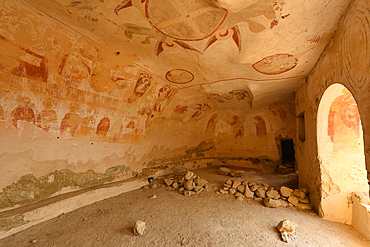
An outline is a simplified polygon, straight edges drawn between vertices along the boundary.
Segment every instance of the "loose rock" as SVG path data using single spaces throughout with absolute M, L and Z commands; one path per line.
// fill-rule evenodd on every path
M 231 173 L 229 175 L 232 177 L 243 177 L 245 173 L 245 171 L 239 170 L 237 171 L 231 171 Z
M 246 186 L 242 184 L 237 187 L 237 191 L 241 192 L 239 193 L 244 193 L 245 191 Z
M 288 198 L 288 202 L 292 203 L 294 206 L 298 206 L 299 201 L 298 201 L 297 197 L 293 196 L 291 196 Z
M 259 185 L 254 185 L 250 187 L 251 192 L 252 191 L 257 191 L 255 190 L 259 189 Z
M 259 197 L 255 196 L 253 199 L 256 201 L 263 201 L 263 199 Z
M 202 186 L 203 187 L 208 184 L 208 181 L 204 179 L 199 178 L 195 178 L 197 179 L 194 179 L 195 184 L 198 186 Z
M 227 176 L 231 173 L 231 169 L 225 167 L 221 167 L 218 172 L 219 172 L 220 175 L 224 175 Z
M 220 189 L 220 193 L 224 194 L 228 194 L 228 191 L 223 189 Z
M 236 193 L 236 189 L 232 188 L 229 190 L 229 194 L 234 195 Z
M 246 186 L 244 195 L 245 195 L 246 198 L 253 198 L 254 196 L 254 192 L 250 190 L 248 186 Z
M 143 235 L 145 233 L 146 227 L 146 223 L 142 221 L 138 221 L 135 223 L 134 230 L 134 235 L 139 236 Z
M 231 179 L 228 179 L 225 184 L 232 186 L 233 182 Z
M 306 196 L 306 194 L 302 191 L 298 189 L 294 189 L 293 194 L 295 196 L 298 198 L 304 199 Z
M 186 190 L 190 191 L 194 189 L 194 184 L 193 180 L 189 180 L 185 182 L 184 185 L 185 190 Z
M 240 197 L 244 198 L 244 195 L 242 193 L 238 192 L 236 192 L 235 195 L 236 197 Z
M 300 188 L 301 191 L 307 195 L 308 192 L 306 188 Z
M 279 199 L 280 195 L 278 191 L 274 190 L 270 190 L 266 192 L 266 196 L 273 199 Z
M 201 190 L 202 188 L 204 191 L 203 186 L 195 186 L 194 189 L 195 192 L 197 192 Z
M 179 188 L 179 184 L 176 182 L 175 181 L 172 185 L 172 186 L 174 189 L 178 189 Z
M 149 197 L 149 199 L 157 199 L 157 196 L 154 194 L 153 196 Z
M 302 203 L 309 204 L 310 202 L 308 197 L 304 197 L 306 198 L 301 199 L 303 198 L 298 198 L 299 202 Z
M 226 184 L 225 182 L 224 186 L 225 188 L 229 188 L 228 189 L 232 187 L 232 185 L 230 184 Z
M 263 185 L 266 189 L 266 190 L 270 187 L 269 184 L 265 183 L 262 183 L 262 187 Z
M 292 195 L 293 191 L 293 190 L 285 186 L 282 186 L 280 189 L 280 194 L 284 197 L 290 197 Z
M 198 194 L 206 190 L 202 187 L 203 188 L 201 188 L 195 192 L 197 193 L 195 194 Z
M 185 196 L 189 196 L 189 198 L 192 194 L 193 195 L 197 193 L 193 191 L 189 191 L 185 190 L 184 193 Z
M 241 186 L 241 181 L 239 180 L 235 180 L 233 183 L 232 188 L 236 189 L 240 184 Z
M 237 195 L 236 200 L 240 201 L 243 201 L 245 199 L 243 197 L 238 196 Z
M 167 186 L 171 186 L 173 183 L 174 182 L 173 179 L 164 179 L 164 181 Z
M 152 184 L 151 183 L 150 188 L 155 189 L 159 188 L 158 187 L 158 185 L 156 184 Z
M 262 198 L 266 198 L 266 191 L 262 188 L 260 188 L 256 190 L 255 193 L 258 197 Z
M 257 184 L 254 182 L 249 182 L 248 185 L 250 187 L 252 187 L 253 186 Z
M 196 178 L 197 177 L 193 172 L 189 171 L 188 171 L 185 176 L 185 178 L 184 176 L 185 180 L 192 180 Z
M 298 224 L 295 223 L 289 220 L 284 220 L 278 223 L 280 224 L 277 225 L 277 229 L 281 234 L 282 239 L 284 242 L 288 242 L 293 236 L 293 235 L 296 231 L 297 227 L 298 229 Z
M 288 207 L 289 205 L 290 204 L 286 201 L 281 199 L 279 199 L 281 207 Z
M 270 198 L 265 198 L 264 201 L 264 205 L 267 207 L 273 208 L 277 208 L 277 207 L 281 206 L 281 204 L 279 200 L 275 200 Z

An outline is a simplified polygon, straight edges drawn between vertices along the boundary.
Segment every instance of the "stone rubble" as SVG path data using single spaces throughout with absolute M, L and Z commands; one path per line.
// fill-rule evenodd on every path
M 167 186 L 168 189 L 177 190 L 184 194 L 185 196 L 189 196 L 193 195 L 198 194 L 204 191 L 208 188 L 208 181 L 204 179 L 201 178 L 189 170 L 184 176 L 180 176 L 170 175 L 163 179 L 163 184 L 157 185 L 156 183 L 152 183 L 148 186 L 144 186 L 141 188 L 145 189 L 152 188 L 156 188 L 164 186 Z M 224 192 L 225 194 L 230 192 L 228 191 L 231 186 L 227 187 L 227 191 Z
M 265 206 L 272 208 L 292 206 L 307 210 L 311 209 L 310 203 L 307 190 L 305 188 L 299 189 L 292 189 L 283 185 L 281 188 L 275 188 L 266 183 L 258 184 L 254 182 L 250 181 L 244 181 L 239 178 L 234 179 L 229 179 L 224 183 L 222 188 L 215 193 L 221 194 L 225 194 L 234 195 L 236 199 L 241 201 L 245 198 L 249 198 L 258 201 L 262 201 Z
M 290 197 L 292 195 L 293 191 L 294 190 L 285 186 L 282 186 L 280 189 L 280 194 L 284 197 Z
M 145 233 L 146 227 L 146 223 L 142 221 L 137 221 L 135 224 L 133 232 L 135 233 L 133 234 L 137 236 L 141 236 Z
M 289 202 L 295 206 L 298 206 L 299 201 L 298 201 L 297 197 L 293 196 L 291 196 L 288 198 L 288 202 Z
M 269 198 L 265 198 L 264 201 L 264 205 L 267 207 L 273 208 L 277 208 L 281 206 L 281 204 L 280 200 L 277 200 Z
M 243 177 L 245 173 L 245 171 L 241 170 L 232 170 L 226 167 L 221 167 L 218 172 L 219 172 L 220 175 L 235 177 Z
M 298 229 L 298 224 L 289 220 L 283 220 L 282 222 L 281 220 L 277 226 L 277 230 L 281 233 L 282 240 L 285 242 L 287 242 L 293 238 L 294 238 L 294 232 L 295 234 L 297 227 Z
M 149 197 L 149 199 L 157 199 L 157 195 L 154 194 L 153 196 Z

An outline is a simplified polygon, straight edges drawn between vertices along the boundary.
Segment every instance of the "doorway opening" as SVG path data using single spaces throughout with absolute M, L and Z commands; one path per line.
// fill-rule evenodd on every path
M 283 173 L 285 174 L 290 173 L 295 171 L 295 163 L 296 165 L 295 156 L 295 152 L 293 139 L 280 139 L 281 157 L 281 165 L 278 166 L 277 170 L 279 173 Z
M 281 140 L 282 159 L 282 161 L 283 164 L 290 163 L 295 163 L 295 155 L 294 144 L 293 139 L 289 139 L 285 140 Z
M 367 192 L 369 189 L 367 178 L 365 162 L 363 134 L 360 116 L 355 99 L 349 90 L 341 84 L 332 84 L 324 93 L 319 105 L 317 119 L 317 132 L 318 158 L 320 162 L 321 195 L 321 199 L 319 211 L 321 218 L 348 224 L 352 223 L 352 207 L 351 192 Z

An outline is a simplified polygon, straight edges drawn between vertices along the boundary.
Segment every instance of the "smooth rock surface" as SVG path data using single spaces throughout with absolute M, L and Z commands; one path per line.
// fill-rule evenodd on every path
M 281 204 L 280 200 L 276 200 L 269 198 L 265 198 L 264 201 L 264 205 L 267 207 L 273 208 L 277 208 L 277 207 L 281 206 Z
M 282 186 L 280 189 L 280 194 L 285 197 L 290 197 L 292 195 L 293 191 L 294 190 L 285 186 Z
M 146 223 L 142 221 L 138 221 L 135 223 L 134 230 L 134 235 L 138 236 L 142 236 L 145 232 L 146 228 Z

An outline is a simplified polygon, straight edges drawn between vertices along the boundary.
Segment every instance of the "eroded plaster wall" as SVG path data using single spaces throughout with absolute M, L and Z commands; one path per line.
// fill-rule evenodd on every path
M 330 174 L 327 174 L 319 158 L 317 142 L 317 125 L 316 125 L 318 110 L 320 101 L 326 89 L 331 85 L 335 83 L 341 84 L 348 88 L 356 100 L 359 111 L 363 129 L 365 156 L 368 174 L 370 170 L 370 96 L 369 92 L 370 76 L 369 72 L 370 64 L 370 2 L 363 0 L 352 0 L 348 6 L 346 11 L 339 24 L 336 32 L 332 40 L 327 47 L 316 67 L 312 72 L 305 83 L 301 85 L 296 94 L 296 105 L 297 115 L 304 113 L 305 121 L 305 128 L 306 140 L 297 142 L 297 149 L 296 156 L 299 166 L 299 179 L 300 185 L 308 187 L 311 192 L 311 199 L 320 213 L 320 201 L 323 196 L 329 196 L 337 193 L 335 184 L 331 182 Z M 325 187 L 320 185 L 325 183 Z
M 184 74 L 174 70 L 169 74 L 155 74 L 160 65 L 124 52 L 133 48 L 127 43 L 110 46 L 93 36 L 87 36 L 22 2 L 2 0 L 0 11 L 0 175 L 0 210 L 35 202 L 57 194 L 136 176 L 144 172 L 152 174 L 159 170 L 170 171 L 213 164 L 241 165 L 264 169 L 272 169 L 279 163 L 280 153 L 277 139 L 295 138 L 295 107 L 293 101 L 270 104 L 256 109 L 252 108 L 252 96 L 249 91 L 237 89 L 212 94 L 206 90 L 197 97 L 193 97 L 194 89 L 177 87 Z M 171 83 L 171 78 L 175 78 L 175 83 Z M 146 49 L 141 51 L 145 55 Z

